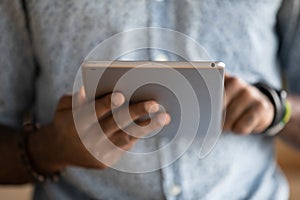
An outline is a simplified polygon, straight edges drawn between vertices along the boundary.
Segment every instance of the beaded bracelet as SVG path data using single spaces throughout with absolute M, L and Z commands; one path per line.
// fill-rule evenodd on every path
M 20 133 L 20 138 L 18 144 L 18 145 L 20 152 L 20 156 L 22 163 L 27 171 L 31 176 L 34 180 L 36 182 L 43 183 L 49 181 L 53 182 L 57 182 L 60 178 L 61 177 L 61 173 L 59 172 L 55 172 L 51 174 L 43 174 L 38 172 L 35 167 L 33 163 L 34 163 L 30 154 L 28 146 L 28 141 L 30 134 L 34 133 L 35 131 L 39 129 L 39 127 L 30 123 L 25 123 L 23 126 L 23 130 L 21 134 Z

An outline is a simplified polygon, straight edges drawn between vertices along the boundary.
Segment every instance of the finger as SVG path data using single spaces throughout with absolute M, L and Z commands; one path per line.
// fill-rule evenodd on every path
M 119 92 L 117 92 L 105 96 L 95 101 L 95 105 L 96 115 L 98 119 L 100 119 L 108 113 L 117 108 L 123 105 L 125 101 L 125 98 L 123 94 Z
M 233 132 L 238 133 L 245 135 L 252 133 L 259 123 L 260 117 L 263 116 L 263 111 L 261 107 L 256 104 L 253 104 L 253 105 L 248 108 L 235 123 L 234 125 L 233 123 L 232 130 Z
M 230 73 L 225 72 L 225 77 L 226 79 L 230 78 L 234 77 L 229 74 Z
M 264 101 L 257 102 L 257 107 L 260 107 L 261 111 L 262 109 L 261 113 L 259 122 L 257 126 L 254 130 L 254 132 L 259 133 L 263 132 L 265 129 L 269 127 L 273 120 L 274 116 L 274 107 L 270 101 L 268 99 L 264 98 Z
M 223 128 L 225 131 L 232 130 L 232 126 L 238 119 L 243 113 L 244 111 L 248 109 L 251 104 L 253 103 L 253 99 L 251 95 L 251 91 L 248 90 L 248 89 L 244 89 L 238 93 L 237 97 L 234 98 L 228 106 L 226 112 L 226 114 L 224 126 Z
M 168 113 L 160 113 L 152 118 L 153 122 L 151 123 L 150 119 L 141 122 L 137 122 L 138 126 L 145 127 L 147 128 L 141 130 L 132 126 L 123 131 L 118 132 L 109 137 L 110 141 L 109 143 L 106 136 L 101 137 L 101 133 L 98 137 L 98 139 L 94 138 L 91 143 L 88 149 L 93 152 L 101 151 L 102 156 L 101 161 L 106 165 L 110 166 L 118 160 L 122 156 L 124 152 L 120 151 L 119 147 L 120 148 L 127 151 L 137 142 L 138 138 L 131 135 L 132 134 L 141 136 L 146 135 L 165 126 L 169 124 L 171 119 Z M 113 147 L 110 142 L 116 146 Z M 130 135 L 127 134 L 129 131 Z M 101 141 L 100 143 L 99 138 Z
M 126 129 L 122 130 L 118 129 L 118 131 L 114 131 L 117 132 L 131 132 L 138 135 L 141 133 L 146 132 L 149 130 L 155 129 L 157 127 L 161 127 L 170 123 L 170 118 L 169 114 L 164 113 L 160 113 L 152 118 L 145 121 L 140 121 Z M 110 138 L 114 133 L 114 132 L 104 131 L 102 127 L 100 127 L 99 123 L 93 123 L 85 132 L 86 134 L 81 135 L 81 140 L 90 143 L 94 141 L 97 141 L 97 143 L 102 143 L 106 138 Z M 153 119 L 153 123 L 148 127 L 139 129 L 139 127 L 144 127 L 149 124 Z M 141 132 L 139 134 L 138 130 L 139 131 Z
M 106 134 L 110 134 L 119 130 L 119 129 L 123 129 L 125 128 L 134 121 L 149 114 L 150 113 L 155 113 L 159 111 L 159 104 L 156 103 L 158 102 L 152 101 L 145 101 L 147 102 L 142 102 L 130 105 L 129 108 L 125 107 L 118 110 L 108 117 L 100 121 L 99 122 L 103 130 Z M 128 109 L 130 112 L 130 116 L 128 116 Z
M 79 107 L 77 106 L 81 106 L 85 104 L 87 100 L 86 98 L 86 94 L 84 88 L 85 87 L 81 87 L 79 91 L 73 95 L 73 98 L 76 98 L 76 105 L 73 106 Z
M 232 99 L 233 99 L 237 96 L 239 92 L 245 88 L 246 86 L 245 82 L 244 82 L 240 79 L 227 75 L 225 77 L 225 98 L 224 107 L 227 108 L 227 106 L 231 103 Z
M 249 89 L 249 98 L 253 99 L 253 103 L 252 104 L 249 108 L 250 111 L 248 116 L 245 117 L 248 118 L 243 120 L 247 121 L 251 121 L 252 116 L 251 115 L 251 111 L 254 112 L 255 116 L 253 115 L 255 117 L 254 121 L 252 125 L 256 127 L 250 127 L 252 126 L 250 124 L 248 128 L 247 127 L 243 128 L 246 129 L 247 130 L 241 131 L 246 134 L 254 132 L 261 132 L 267 128 L 272 122 L 274 115 L 274 108 L 272 104 L 267 97 L 263 95 L 260 91 L 253 87 Z M 240 118 L 240 120 L 242 120 L 242 116 L 238 118 Z M 248 130 L 251 129 L 252 128 L 252 130 Z M 238 128 L 241 129 L 242 129 L 242 128 Z
M 57 110 L 62 111 L 60 110 L 72 109 L 72 106 L 73 98 L 75 98 L 74 103 L 75 108 L 77 108 L 79 106 L 84 104 L 86 100 L 85 92 L 83 87 L 81 87 L 80 90 L 73 95 L 71 94 L 67 94 L 61 97 L 59 101 L 57 106 Z
M 128 145 L 131 146 L 140 138 L 153 132 L 160 129 L 165 126 L 166 126 L 170 123 L 171 119 L 170 115 L 166 113 L 160 113 L 152 118 L 152 122 L 150 118 L 149 120 L 138 122 L 137 123 L 138 126 L 134 125 L 132 125 L 127 128 L 123 131 L 124 130 L 121 130 L 117 132 L 110 137 L 110 140 L 117 146 L 121 148 L 128 148 Z
M 96 100 L 95 102 L 91 102 L 80 107 L 76 111 L 76 116 L 77 120 L 76 121 L 77 125 L 79 126 L 81 130 L 87 130 L 92 125 L 90 124 L 98 123 L 98 120 L 109 114 L 112 110 L 113 109 L 115 109 L 119 107 L 125 102 L 125 98 L 121 93 L 117 92 L 118 93 L 109 94 L 103 97 Z

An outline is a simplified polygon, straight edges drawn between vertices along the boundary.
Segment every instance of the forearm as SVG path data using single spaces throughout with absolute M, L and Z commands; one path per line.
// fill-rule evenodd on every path
M 24 149 L 20 149 L 19 145 L 21 137 L 20 138 L 20 133 L 10 128 L 0 125 L 0 156 L 3 161 L 0 167 L 0 184 L 21 184 L 35 181 L 32 175 L 28 170 L 20 154 L 26 150 L 27 152 L 27 156 L 30 161 L 29 165 L 33 168 L 33 171 L 37 172 L 43 175 L 50 175 L 56 172 L 61 171 L 65 167 L 68 160 L 63 157 L 64 153 L 59 150 L 58 146 L 53 144 L 53 142 L 59 143 L 54 135 L 54 131 L 51 125 L 41 127 L 33 133 L 30 133 L 30 138 L 28 135 L 27 145 L 26 143 Z
M 292 114 L 291 119 L 284 129 L 282 131 L 280 134 L 280 136 L 281 138 L 299 149 L 300 149 L 300 96 L 298 95 L 290 95 L 288 96 L 288 100 L 291 104 L 292 108 Z
M 21 184 L 26 183 L 34 181 L 33 180 L 22 163 L 22 161 L 20 157 L 20 151 L 18 147 L 19 133 L 16 131 L 10 128 L 3 126 L 0 125 L 0 156 L 1 160 L 0 171 L 0 184 Z

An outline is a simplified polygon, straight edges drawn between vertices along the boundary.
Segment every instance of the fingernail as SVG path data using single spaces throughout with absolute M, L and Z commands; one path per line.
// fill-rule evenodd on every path
M 124 98 L 123 94 L 119 93 L 113 93 L 111 97 L 112 104 L 117 107 L 122 105 L 125 101 L 125 96 Z
M 149 113 L 153 113 L 158 112 L 160 108 L 159 104 L 158 104 L 155 102 L 151 102 L 146 105 L 148 107 L 146 108 Z
M 162 113 L 158 115 L 157 118 L 158 123 L 162 126 L 168 125 L 170 122 L 170 118 L 169 114 L 163 113 Z

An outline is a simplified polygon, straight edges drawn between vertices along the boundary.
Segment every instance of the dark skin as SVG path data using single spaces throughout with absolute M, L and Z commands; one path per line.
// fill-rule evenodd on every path
M 29 137 L 29 151 L 34 161 L 35 167 L 42 173 L 50 173 L 61 170 L 67 166 L 71 165 L 92 168 L 104 169 L 118 160 L 122 155 L 115 149 L 104 149 L 104 156 L 108 154 L 110 159 L 104 164 L 95 159 L 86 149 L 82 143 L 77 133 L 73 118 L 72 107 L 72 98 L 76 98 L 80 104 L 76 108 L 83 118 L 90 122 L 82 131 L 86 134 L 98 134 L 94 128 L 100 124 L 105 132 L 106 136 L 118 147 L 124 150 L 130 149 L 137 141 L 138 137 L 130 137 L 122 130 L 124 130 L 140 137 L 144 136 L 169 124 L 171 120 L 169 114 L 160 111 L 157 103 L 153 100 L 131 104 L 129 108 L 131 116 L 130 120 L 124 117 L 124 110 L 121 106 L 125 103 L 125 97 L 120 93 L 110 94 L 96 100 L 95 103 L 95 108 L 98 121 L 92 122 L 92 112 L 88 112 L 85 108 L 89 103 L 86 101 L 84 91 L 82 90 L 74 96 L 66 95 L 61 98 L 57 106 L 55 116 L 52 123 L 43 127 Z M 0 183 L 5 184 L 20 184 L 33 181 L 24 168 L 20 159 L 18 147 L 18 132 L 4 126 L 0 126 L 0 154 L 6 162 L 3 162 L 0 172 Z M 153 121 L 148 127 L 150 120 L 139 120 L 150 113 L 154 114 Z M 114 115 L 121 119 L 119 126 L 115 123 L 111 114 L 111 110 L 116 111 Z M 130 124 L 132 119 L 137 121 L 138 126 L 148 126 L 144 129 L 138 129 Z M 106 145 L 103 141 L 100 146 Z M 100 135 L 98 140 L 101 141 Z
M 41 128 L 29 138 L 29 149 L 36 166 L 40 172 L 49 173 L 63 169 L 67 166 L 71 165 L 91 168 L 104 169 L 109 166 L 96 160 L 84 147 L 79 138 L 75 128 L 72 114 L 72 96 L 63 96 L 59 102 L 57 107 L 55 116 L 52 123 Z M 270 101 L 257 89 L 238 78 L 226 74 L 225 79 L 225 86 L 226 98 L 224 105 L 226 107 L 227 113 L 224 125 L 224 131 L 232 131 L 237 134 L 246 135 L 253 134 L 261 132 L 267 128 L 273 119 L 274 113 L 274 109 Z M 33 181 L 24 168 L 19 157 L 17 143 L 19 133 L 12 129 L 4 126 L 0 126 L 0 152 L 1 158 L 6 161 L 1 163 L 0 178 L 0 184 L 19 184 L 31 182 Z M 111 94 L 97 100 L 95 106 L 100 125 L 104 126 L 104 130 L 107 135 L 114 144 L 125 150 L 130 149 L 138 140 L 138 138 L 130 137 L 119 128 L 114 122 L 111 115 L 107 115 L 111 108 Z M 156 117 L 152 120 L 156 122 L 142 132 L 137 132 L 137 130 L 128 123 L 131 119 L 123 119 L 123 128 L 128 131 L 141 136 L 146 135 L 170 123 L 171 117 L 166 113 L 160 113 L 156 101 L 148 101 L 130 105 L 130 112 L 133 119 L 137 120 L 150 113 L 154 113 Z M 279 136 L 294 146 L 300 146 L 300 96 L 294 95 L 289 95 L 288 99 L 292 105 L 292 118 Z M 119 93 L 114 98 L 113 109 L 120 110 L 116 113 L 122 117 L 122 110 L 120 107 L 125 101 L 124 96 Z M 106 149 L 106 153 L 111 159 L 111 164 L 117 161 L 122 155 L 114 151 L 114 149 Z M 84 96 L 84 92 L 80 91 L 74 98 L 78 98 L 81 103 L 78 108 L 84 107 L 87 103 Z M 93 127 L 98 124 L 90 123 L 86 130 L 88 134 L 94 131 Z M 146 126 L 150 121 L 138 121 L 139 126 Z M 91 113 L 82 113 L 88 117 Z

